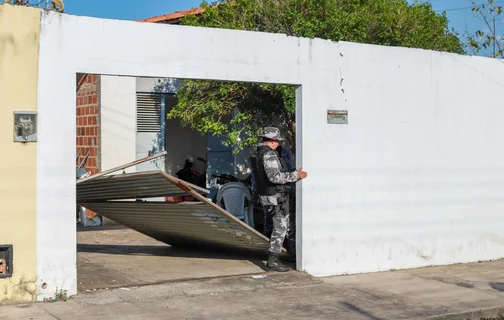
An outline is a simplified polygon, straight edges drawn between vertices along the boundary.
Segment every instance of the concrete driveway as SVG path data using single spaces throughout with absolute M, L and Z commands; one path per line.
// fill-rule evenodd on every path
M 77 237 L 77 259 L 78 287 L 79 291 L 156 284 L 177 281 L 249 274 L 256 274 L 265 273 L 263 269 L 265 256 L 239 255 L 227 252 L 211 252 L 173 248 L 135 231 L 121 226 L 103 226 L 95 228 L 78 228 Z

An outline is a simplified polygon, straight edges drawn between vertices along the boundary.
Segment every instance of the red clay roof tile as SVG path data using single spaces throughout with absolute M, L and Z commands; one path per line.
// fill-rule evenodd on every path
M 194 14 L 194 15 L 198 15 L 204 12 L 204 8 L 195 8 L 197 9 L 184 10 L 159 16 L 152 17 L 144 19 L 138 20 L 136 21 L 142 22 L 161 23 L 165 23 L 169 24 L 172 23 L 176 23 L 182 18 L 187 15 Z

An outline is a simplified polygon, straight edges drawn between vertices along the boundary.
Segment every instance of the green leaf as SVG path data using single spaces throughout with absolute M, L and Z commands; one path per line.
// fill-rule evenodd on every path
M 205 8 L 205 12 L 199 17 L 188 15 L 180 21 L 185 25 L 279 33 L 297 37 L 320 38 L 335 41 L 348 41 L 392 46 L 411 47 L 458 53 L 464 53 L 464 47 L 457 34 L 449 27 L 447 15 L 434 12 L 430 3 L 415 1 L 412 5 L 405 0 L 252 0 L 223 1 L 205 2 L 200 6 Z M 223 134 L 227 136 L 229 144 L 235 146 L 236 150 L 256 144 L 258 140 L 257 136 L 262 127 L 269 125 L 280 126 L 287 137 L 294 145 L 295 129 L 296 91 L 294 86 L 282 85 L 185 80 L 178 93 L 178 103 L 169 113 L 169 118 L 179 118 L 182 123 L 204 134 Z M 467 45 L 479 51 L 480 45 L 473 40 Z M 234 120 L 226 121 L 234 110 L 235 114 Z M 482 33 L 477 38 L 484 38 Z

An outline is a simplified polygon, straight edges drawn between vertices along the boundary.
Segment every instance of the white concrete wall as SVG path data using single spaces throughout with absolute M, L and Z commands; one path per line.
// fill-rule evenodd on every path
M 327 69 L 324 61 L 318 62 L 312 59 L 313 67 L 307 64 L 311 58 L 309 52 L 326 48 L 333 57 L 337 54 L 336 47 L 331 42 L 302 40 L 281 35 L 263 35 L 259 33 L 173 26 L 62 15 L 52 12 L 43 12 L 41 25 L 39 83 L 39 136 L 37 160 L 37 199 L 38 299 L 52 296 L 57 288 L 66 289 L 70 295 L 76 293 L 76 256 L 74 211 L 75 207 L 75 108 L 67 107 L 75 104 L 75 80 L 77 72 L 115 75 L 227 80 L 302 84 L 302 74 L 308 74 L 311 68 Z M 167 47 L 166 42 L 158 39 L 168 39 L 174 44 Z M 57 127 L 53 123 L 56 118 L 60 119 Z M 54 94 L 54 87 L 58 87 L 58 94 Z M 42 289 L 43 280 L 48 286 Z M 333 63 L 333 71 L 339 64 Z M 74 50 L 83 47 L 87 50 Z
M 368 272 L 504 258 L 504 152 L 501 146 L 504 140 L 504 103 L 501 96 L 504 91 L 504 62 L 496 60 L 417 50 L 339 43 L 342 86 L 345 94 L 339 94 L 330 106 L 319 103 L 310 104 L 302 118 L 303 164 L 311 175 L 303 185 L 303 268 L 316 275 Z M 349 110 L 349 125 L 327 125 L 325 117 L 327 107 Z
M 101 155 L 102 171 L 136 160 L 135 148 L 136 138 L 136 79 L 132 77 L 108 76 L 101 76 L 100 85 L 100 102 L 101 112 L 100 117 L 101 123 L 100 127 L 101 131 Z M 125 170 L 127 172 L 135 172 L 136 167 L 132 167 Z
M 39 279 L 47 281 L 47 289 L 39 288 L 39 298 L 52 294 L 57 286 L 75 294 L 75 224 L 73 212 L 75 205 L 75 108 L 67 108 L 75 102 L 75 72 L 140 76 L 246 81 L 303 85 L 298 91 L 297 138 L 297 163 L 309 172 L 309 178 L 298 186 L 298 268 L 318 276 L 383 270 L 504 257 L 504 203 L 501 192 L 504 187 L 504 153 L 500 147 L 504 135 L 502 99 L 504 65 L 497 60 L 465 57 L 426 51 L 368 46 L 249 32 L 161 25 L 70 16 L 51 12 L 43 14 L 40 50 L 39 91 L 39 134 L 37 166 L 37 226 Z M 327 125 L 326 109 L 349 109 L 349 125 Z M 59 126 L 53 126 L 56 116 L 60 117 Z M 173 45 L 167 46 L 161 39 L 169 39 Z M 80 51 L 75 47 L 87 47 Z

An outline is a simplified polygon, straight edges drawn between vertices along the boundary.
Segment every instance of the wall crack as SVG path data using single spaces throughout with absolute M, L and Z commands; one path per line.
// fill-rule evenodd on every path
M 344 83 L 343 70 L 343 58 L 344 56 L 341 52 L 339 53 L 341 58 L 340 61 L 340 89 L 343 94 L 345 102 L 346 103 L 347 103 L 347 99 L 343 83 Z

